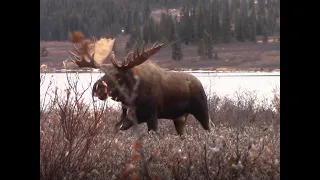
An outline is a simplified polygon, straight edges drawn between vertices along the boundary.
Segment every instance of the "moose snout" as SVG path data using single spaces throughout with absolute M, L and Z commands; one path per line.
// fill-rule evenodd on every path
M 108 91 L 108 87 L 106 86 L 96 86 L 96 87 L 92 92 L 92 97 L 96 97 L 100 100 L 105 100 L 107 99 L 109 95 Z

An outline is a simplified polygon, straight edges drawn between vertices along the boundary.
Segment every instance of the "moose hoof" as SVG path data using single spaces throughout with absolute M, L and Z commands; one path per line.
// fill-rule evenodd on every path
M 180 135 L 181 140 L 185 140 L 186 139 L 186 135 L 184 134 L 182 135 Z
M 153 135 L 160 136 L 160 132 L 159 131 L 149 130 L 148 129 L 148 134 Z

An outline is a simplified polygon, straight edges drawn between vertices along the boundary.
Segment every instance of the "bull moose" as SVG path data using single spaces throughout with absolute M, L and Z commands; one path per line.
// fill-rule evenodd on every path
M 117 123 L 119 130 L 126 130 L 133 126 L 134 122 L 126 118 L 131 109 L 128 109 L 128 105 L 133 106 L 138 124 L 147 122 L 148 132 L 151 130 L 157 132 L 158 128 L 158 119 L 169 119 L 173 120 L 176 131 L 180 136 L 186 133 L 185 129 L 187 118 L 189 114 L 193 115 L 200 123 L 204 129 L 210 132 L 210 128 L 211 122 L 208 111 L 207 97 L 201 83 L 196 77 L 191 74 L 183 72 L 177 72 L 167 71 L 161 68 L 149 59 L 153 55 L 165 45 L 161 43 L 156 43 L 150 48 L 139 52 L 139 48 L 129 53 L 124 59 L 121 65 L 118 64 L 113 49 L 115 39 L 101 38 L 93 42 L 89 40 L 82 40 L 80 49 L 73 45 L 75 52 L 70 51 L 73 57 L 68 57 L 80 68 L 86 67 L 89 68 L 99 68 L 106 74 L 95 82 L 92 91 L 92 95 L 102 100 L 106 100 L 109 96 L 114 100 L 122 103 L 122 114 L 119 122 Z M 135 76 L 139 76 L 139 83 L 136 89 L 136 97 L 131 103 L 127 99 L 121 92 L 125 92 L 129 93 L 134 91 L 134 82 L 136 82 Z M 111 59 L 111 64 L 101 64 L 107 59 Z

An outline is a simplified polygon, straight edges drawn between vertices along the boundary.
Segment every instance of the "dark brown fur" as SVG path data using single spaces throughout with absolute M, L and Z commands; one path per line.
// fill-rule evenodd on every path
M 137 91 L 138 95 L 132 105 L 136 107 L 136 115 L 139 124 L 146 122 L 149 130 L 158 131 L 158 119 L 170 119 L 174 121 L 175 128 L 178 134 L 181 135 L 185 134 L 185 126 L 188 114 L 192 114 L 201 124 L 204 129 L 210 131 L 210 120 L 208 112 L 207 97 L 200 81 L 196 77 L 191 74 L 183 72 L 172 72 L 164 70 L 149 60 L 148 60 L 140 65 L 130 69 L 118 69 L 113 67 L 109 67 L 106 72 L 108 72 L 116 78 L 119 79 L 119 84 L 124 85 L 126 90 L 131 93 L 132 87 L 129 82 L 134 81 L 133 78 L 128 81 L 128 77 L 133 77 L 134 72 L 140 77 L 140 83 Z M 114 100 L 117 96 L 117 101 L 127 104 L 124 97 L 121 96 L 108 75 L 105 75 L 94 84 L 93 95 L 97 96 L 101 100 L 105 100 L 109 94 Z M 127 114 L 127 109 L 123 106 L 121 120 L 118 125 L 122 123 L 121 130 L 129 129 L 134 123 L 126 118 Z M 108 85 L 107 89 L 102 83 L 103 80 Z

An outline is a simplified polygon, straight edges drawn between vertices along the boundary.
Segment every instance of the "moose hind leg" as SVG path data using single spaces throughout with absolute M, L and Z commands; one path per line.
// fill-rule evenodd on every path
M 185 114 L 185 115 L 175 119 L 173 119 L 174 124 L 176 131 L 178 134 L 178 135 L 182 136 L 186 134 L 186 126 L 187 118 L 188 114 Z
M 158 119 L 156 118 L 150 118 L 147 122 L 148 130 L 148 134 L 152 129 L 152 131 L 157 132 L 158 130 Z
M 197 111 L 194 111 L 192 114 L 200 123 L 204 129 L 210 132 L 211 130 L 210 126 L 211 124 L 208 110 L 206 109 L 208 108 L 203 108 L 205 109 L 197 109 Z
M 207 99 L 205 92 L 202 89 L 201 93 L 195 94 L 193 98 L 191 100 L 191 105 L 190 112 L 200 123 L 204 129 L 210 132 L 211 130 L 210 126 L 211 124 L 210 116 L 209 115 Z
M 149 134 L 151 130 L 155 132 L 159 131 L 158 130 L 158 122 L 157 111 L 153 111 L 153 113 L 151 110 L 152 114 L 151 112 L 149 117 L 148 117 L 146 122 L 147 122 L 148 132 Z

